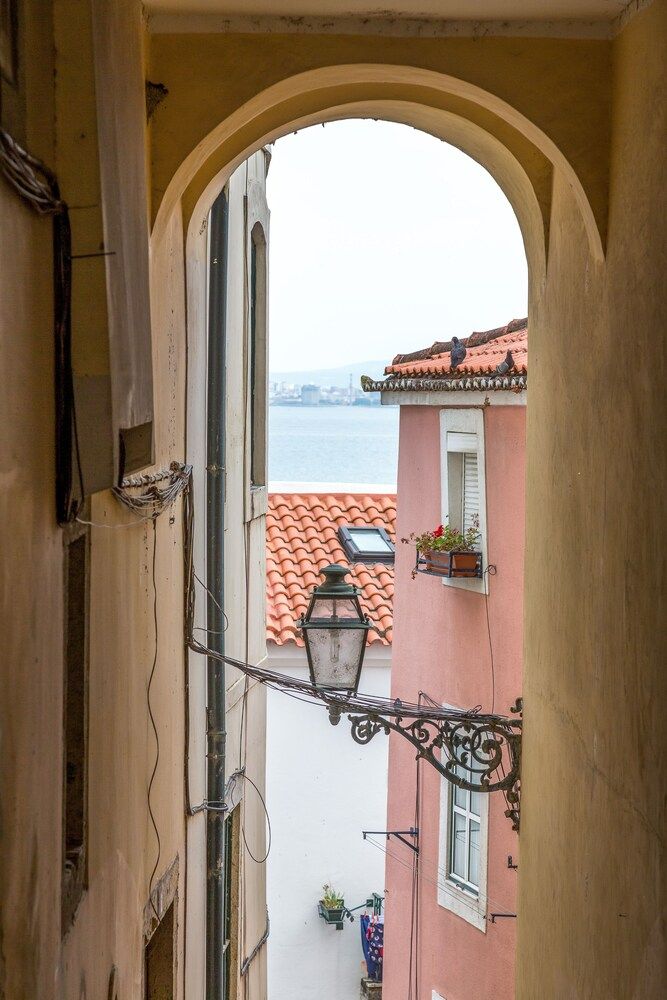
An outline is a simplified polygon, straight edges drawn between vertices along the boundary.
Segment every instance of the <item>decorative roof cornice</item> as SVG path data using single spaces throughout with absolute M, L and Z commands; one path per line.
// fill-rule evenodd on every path
M 527 389 L 527 374 L 523 373 L 510 374 L 503 376 L 492 374 L 481 374 L 455 378 L 423 377 L 389 377 L 384 380 L 374 380 L 367 376 L 361 376 L 361 387 L 364 392 L 393 392 L 397 391 L 414 392 L 494 391 L 511 391 L 517 393 Z

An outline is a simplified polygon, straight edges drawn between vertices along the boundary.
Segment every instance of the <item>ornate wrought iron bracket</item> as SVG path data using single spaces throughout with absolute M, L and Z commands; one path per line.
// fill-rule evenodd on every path
M 522 705 L 520 697 L 510 710 L 513 715 L 483 714 L 475 710 L 464 711 L 410 703 L 362 694 L 350 694 L 316 687 L 309 681 L 253 665 L 210 649 L 194 638 L 194 586 L 191 560 L 186 558 L 186 633 L 188 646 L 194 651 L 228 664 L 269 687 L 288 693 L 292 692 L 303 700 L 327 705 L 330 722 L 336 726 L 344 714 L 350 719 L 352 737 L 359 745 L 366 745 L 380 732 L 398 734 L 413 746 L 417 757 L 425 760 L 453 785 L 478 793 L 503 792 L 507 806 L 505 813 L 515 830 L 519 830 Z M 191 514 L 184 519 L 190 526 Z
M 458 787 L 481 793 L 504 792 L 507 805 L 505 812 L 515 830 L 519 829 L 520 809 L 521 721 L 522 706 L 520 698 L 510 710 L 516 718 L 420 708 L 419 712 L 411 711 L 414 707 L 395 702 L 391 712 L 367 711 L 359 716 L 343 708 L 350 721 L 352 737 L 359 744 L 366 745 L 380 732 L 395 732 L 411 743 L 417 752 L 416 756 L 427 761 L 448 781 Z M 330 719 L 335 724 L 338 720 L 330 708 Z

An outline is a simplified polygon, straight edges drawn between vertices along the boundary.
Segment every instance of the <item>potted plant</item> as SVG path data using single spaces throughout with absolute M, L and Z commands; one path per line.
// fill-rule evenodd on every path
M 326 923 L 339 925 L 342 930 L 344 916 L 346 911 L 343 895 L 334 889 L 328 884 L 323 885 L 323 895 L 318 904 L 318 909 L 320 916 L 322 916 Z
M 417 564 L 413 573 L 413 578 L 419 571 L 440 576 L 462 578 L 478 577 L 481 573 L 481 555 L 477 547 L 479 536 L 479 518 L 475 516 L 470 527 L 463 532 L 447 523 L 438 525 L 434 530 L 424 532 L 418 535 L 412 533 L 408 539 L 401 539 L 405 543 L 415 544 L 417 552 Z

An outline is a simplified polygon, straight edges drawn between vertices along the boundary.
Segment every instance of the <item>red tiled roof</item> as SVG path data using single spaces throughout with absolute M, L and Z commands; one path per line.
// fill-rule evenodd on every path
M 451 343 L 436 343 L 430 348 L 407 355 L 398 355 L 392 364 L 386 367 L 385 374 L 406 377 L 442 376 L 461 377 L 468 375 L 492 375 L 499 364 L 504 361 L 508 350 L 511 350 L 514 362 L 513 373 L 527 374 L 527 350 L 528 342 L 527 319 L 513 320 L 505 326 L 493 330 L 473 333 L 462 342 L 468 351 L 463 363 L 456 370 L 451 370 L 450 353 Z
M 267 520 L 267 638 L 279 645 L 289 642 L 302 646 L 303 642 L 297 635 L 295 622 L 306 609 L 312 587 L 321 582 L 320 569 L 331 563 L 347 564 L 347 558 L 338 538 L 338 527 L 344 525 L 384 527 L 395 542 L 396 495 L 382 494 L 370 495 L 339 493 L 271 493 L 269 497 Z M 390 645 L 393 617 L 394 565 L 354 563 L 346 580 L 361 588 L 360 603 L 376 625 L 389 633 L 384 638 L 373 632 L 369 632 L 369 642 Z

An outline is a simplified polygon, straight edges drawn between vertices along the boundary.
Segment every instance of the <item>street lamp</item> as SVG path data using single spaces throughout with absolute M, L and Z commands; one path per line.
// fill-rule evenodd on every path
M 314 588 L 308 608 L 298 623 L 304 639 L 312 684 L 317 690 L 336 692 L 352 695 L 357 693 L 363 661 L 368 630 L 373 627 L 361 608 L 358 589 L 344 580 L 349 570 L 344 566 L 333 564 L 321 570 L 325 581 Z

